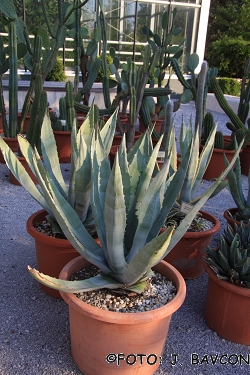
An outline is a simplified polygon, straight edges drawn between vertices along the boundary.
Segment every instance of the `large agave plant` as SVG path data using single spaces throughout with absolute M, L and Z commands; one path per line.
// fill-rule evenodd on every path
M 235 223 L 235 232 L 229 224 L 217 242 L 218 250 L 214 250 L 209 245 L 205 250 L 207 257 L 204 257 L 204 260 L 216 274 L 218 278 L 227 280 L 236 285 L 250 288 L 250 224 L 245 225 L 242 221 L 239 227 Z
M 55 279 L 40 273 L 36 270 L 29 267 L 29 272 L 40 282 L 52 288 L 68 292 L 76 292 L 104 288 L 122 288 L 141 293 L 147 284 L 147 280 L 151 273 L 151 268 L 167 255 L 184 234 L 198 211 L 215 190 L 230 169 L 230 165 L 221 176 L 208 190 L 196 204 L 191 212 L 187 214 L 179 227 L 173 232 L 173 228 L 169 228 L 163 233 L 158 235 L 164 221 L 175 201 L 182 186 L 190 159 L 190 154 L 194 143 L 191 139 L 186 152 L 176 173 L 169 177 L 171 150 L 167 156 L 164 165 L 158 173 L 152 178 L 161 141 L 152 149 L 150 133 L 146 132 L 127 155 L 124 137 L 116 156 L 112 170 L 102 146 L 102 140 L 98 132 L 96 142 L 93 137 L 91 152 L 92 175 L 91 179 L 92 191 L 92 208 L 94 220 L 101 246 L 95 242 L 84 227 L 75 211 L 67 201 L 54 182 L 49 176 L 39 160 L 34 160 L 34 168 L 44 194 L 51 207 L 54 216 L 68 239 L 81 255 L 99 268 L 101 273 L 89 279 L 80 281 L 66 281 Z
M 92 233 L 95 231 L 91 206 L 91 172 L 90 151 L 93 133 L 98 123 L 99 117 L 99 112 L 97 107 L 93 105 L 90 110 L 86 119 L 77 133 L 76 121 L 74 124 L 71 136 L 72 149 L 69 184 L 67 185 L 64 179 L 61 169 L 58 157 L 55 139 L 53 133 L 50 120 L 48 115 L 45 116 L 41 131 L 41 137 L 42 163 L 36 148 L 32 148 L 28 141 L 22 136 L 18 134 L 18 140 L 21 151 L 33 172 L 39 178 L 40 184 L 40 189 L 34 184 L 27 172 L 16 156 L 10 149 L 0 136 L 0 147 L 7 165 L 10 170 L 20 183 L 29 193 L 49 214 L 47 218 L 52 223 L 52 231 L 55 233 L 62 233 L 61 225 L 56 219 L 53 209 L 54 202 L 47 198 L 47 190 L 42 188 L 49 180 L 49 184 L 55 186 L 65 200 L 78 217 L 80 222 Z M 111 146 L 116 124 L 116 111 L 99 133 L 99 143 L 101 144 L 103 155 L 107 156 Z

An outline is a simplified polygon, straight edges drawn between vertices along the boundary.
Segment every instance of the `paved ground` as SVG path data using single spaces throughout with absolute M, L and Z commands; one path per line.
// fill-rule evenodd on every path
M 1 237 L 0 246 L 0 283 L 1 287 L 0 310 L 0 375 L 80 375 L 80 371 L 76 367 L 71 357 L 67 305 L 63 301 L 54 299 L 44 294 L 37 283 L 27 272 L 27 265 L 36 266 L 36 259 L 33 239 L 27 234 L 25 226 L 29 216 L 40 208 L 21 187 L 10 185 L 8 178 L 8 171 L 6 165 L 0 165 L 0 233 Z M 231 343 L 222 339 L 209 329 L 204 320 L 204 310 L 207 282 L 207 277 L 204 273 L 199 279 L 187 281 L 187 295 L 184 304 L 172 317 L 169 333 L 162 360 L 162 364 L 155 375 L 202 375 L 233 374 L 250 375 L 250 367 L 245 363 L 240 365 L 240 354 L 250 362 L 250 352 L 249 347 Z M 225 224 L 223 216 L 224 210 L 234 205 L 230 194 L 225 190 L 206 204 L 204 209 L 216 215 L 221 222 L 222 230 Z M 187 120 L 192 112 L 194 117 L 194 108 L 192 104 L 184 106 L 175 117 L 178 124 L 183 113 Z M 222 128 L 226 120 L 224 116 L 218 114 L 214 115 Z M 243 181 L 244 190 L 247 186 L 247 180 L 244 176 Z M 201 189 L 208 187 L 210 183 L 204 182 Z M 62 168 L 66 174 L 67 165 L 62 165 Z

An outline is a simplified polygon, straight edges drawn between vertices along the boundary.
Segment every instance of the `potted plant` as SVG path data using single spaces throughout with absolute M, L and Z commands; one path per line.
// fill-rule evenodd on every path
M 8 144 L 11 145 L 12 149 L 17 152 L 18 146 L 16 137 L 18 130 L 18 100 L 17 96 L 18 90 L 18 82 L 17 69 L 18 59 L 22 57 L 26 54 L 26 46 L 21 43 L 17 43 L 16 27 L 14 22 L 10 22 L 8 28 L 9 26 L 9 44 L 8 48 L 4 47 L 2 37 L 0 37 L 0 56 L 1 60 L 0 77 L 0 108 L 3 131 L 3 136 Z M 2 76 L 9 68 L 9 119 L 7 123 L 6 105 L 5 105 L 2 86 Z M 3 160 L 1 154 L 1 162 L 5 162 Z M 8 52 L 8 58 L 6 55 Z
M 233 157 L 235 152 L 234 139 L 227 138 L 229 137 L 224 137 L 222 131 L 216 131 L 214 141 L 214 147 L 212 155 L 209 163 L 203 177 L 204 179 L 208 180 L 216 178 L 220 175 L 225 168 L 224 156 L 225 154 L 227 158 L 230 162 Z M 214 119 L 212 113 L 207 112 L 204 118 L 203 125 L 203 135 L 201 145 L 201 149 L 202 149 L 210 133 L 212 128 L 214 128 Z M 240 143 L 246 134 L 242 131 L 237 131 L 236 136 L 237 142 Z
M 95 373 L 104 374 L 117 374 L 117 363 L 110 364 L 108 354 L 115 353 L 119 346 L 119 352 L 147 353 L 153 351 L 157 357 L 162 354 L 171 314 L 182 304 L 185 294 L 182 283 L 176 280 L 177 293 L 173 301 L 175 307 L 168 311 L 168 305 L 156 309 L 156 313 L 148 312 L 125 314 L 118 312 L 109 312 L 80 301 L 73 293 L 97 289 L 104 293 L 107 288 L 109 295 L 116 291 L 122 295 L 127 292 L 142 293 L 148 285 L 152 267 L 164 274 L 163 268 L 168 267 L 164 262 L 157 265 L 168 254 L 170 241 L 178 242 L 204 203 L 220 184 L 223 175 L 212 185 L 174 231 L 172 227 L 157 236 L 167 215 L 174 203 L 181 188 L 189 161 L 192 144 L 190 144 L 175 174 L 168 178 L 171 157 L 167 157 L 164 166 L 152 179 L 161 139 L 153 150 L 150 133 L 146 132 L 127 155 L 124 137 L 116 156 L 112 170 L 108 159 L 100 150 L 101 142 L 98 136 L 91 150 L 91 162 L 92 210 L 100 244 L 97 244 L 82 225 L 77 214 L 60 192 L 58 188 L 47 179 L 46 184 L 41 183 L 41 187 L 51 201 L 51 209 L 66 236 L 84 258 L 100 269 L 100 273 L 84 280 L 68 280 L 75 271 L 79 271 L 87 263 L 81 258 L 65 267 L 60 276 L 67 280 L 51 278 L 29 267 L 29 271 L 38 281 L 61 291 L 62 296 L 69 305 L 70 312 L 71 340 L 73 358 L 80 370 L 87 375 Z M 125 360 L 119 368 L 127 375 L 136 371 L 145 374 L 152 374 L 158 367 L 159 363 L 152 364 L 135 362 L 129 369 Z M 96 355 L 97 342 L 100 355 Z M 105 338 L 105 342 L 102 346 L 101 338 Z M 230 165 L 224 173 L 228 172 Z M 171 278 L 170 272 L 166 274 Z M 160 319 L 156 316 L 160 313 Z M 142 336 L 147 340 L 141 340 Z
M 90 205 L 91 192 L 90 187 L 91 172 L 90 163 L 90 141 L 93 130 L 97 124 L 99 117 L 97 107 L 93 106 L 90 111 L 83 125 L 77 133 L 76 128 L 76 121 L 72 129 L 72 159 L 70 167 L 70 177 L 69 186 L 66 185 L 61 170 L 57 152 L 56 144 L 48 114 L 46 114 L 43 124 L 41 134 L 41 141 L 42 161 L 35 147 L 33 148 L 23 136 L 18 135 L 18 140 L 21 151 L 30 168 L 36 177 L 43 171 L 43 180 L 39 179 L 40 189 L 35 185 L 15 154 L 9 148 L 4 140 L 0 139 L 0 148 L 6 161 L 7 165 L 14 176 L 19 182 L 43 208 L 43 210 L 33 214 L 27 221 L 27 229 L 30 235 L 35 239 L 38 267 L 41 272 L 45 272 L 53 276 L 58 277 L 61 269 L 70 259 L 78 254 L 71 245 L 68 240 L 64 238 L 62 231 L 51 209 L 51 203 L 47 198 L 47 194 L 42 192 L 41 184 L 45 184 L 48 178 L 58 187 L 63 195 L 72 206 L 79 217 L 82 224 L 93 234 L 95 231 Z M 103 141 L 104 153 L 108 153 L 111 146 L 114 132 L 116 119 L 114 114 L 100 132 L 100 137 Z M 46 221 L 46 232 L 49 225 L 49 235 L 37 231 L 35 224 Z M 43 289 L 46 293 L 56 297 L 60 297 L 57 291 L 44 287 Z M 35 159 L 40 168 L 38 172 L 34 167 Z
M 231 121 L 226 123 L 227 128 L 232 131 L 232 137 L 237 136 L 237 133 L 242 132 L 245 136 L 245 141 L 243 145 L 243 149 L 240 157 L 241 161 L 242 174 L 248 175 L 250 162 L 249 156 L 250 144 L 249 146 L 250 136 L 249 124 L 250 119 L 248 118 L 249 108 L 249 104 L 250 82 L 248 78 L 250 69 L 250 59 L 248 59 L 245 66 L 245 69 L 241 84 L 241 90 L 237 114 L 233 110 L 228 103 L 220 87 L 218 80 L 217 81 L 215 77 L 211 79 L 210 86 L 220 106 L 228 116 Z
M 207 255 L 204 258 L 206 271 L 208 275 L 208 284 L 205 309 L 205 319 L 208 326 L 224 339 L 243 345 L 250 345 L 250 328 L 249 324 L 250 292 L 250 256 L 249 249 L 250 227 L 249 222 L 246 226 L 242 221 L 238 227 L 235 223 L 233 229 L 229 224 L 224 232 L 217 241 L 217 247 L 214 249 L 208 246 L 205 251 Z
M 184 122 L 182 123 L 179 143 L 180 155 L 177 155 L 175 143 L 174 128 L 174 124 L 168 138 L 167 149 L 171 144 L 175 151 L 172 163 L 172 171 L 177 171 L 177 157 L 181 160 L 185 154 L 189 144 L 192 143 L 192 149 L 190 155 L 190 161 L 184 181 L 173 207 L 166 218 L 162 232 L 170 225 L 174 225 L 177 229 L 187 213 L 199 202 L 203 195 L 197 195 L 199 187 L 213 152 L 216 127 L 212 128 L 201 153 L 199 149 L 199 127 L 194 132 L 192 129 L 192 122 L 191 119 L 187 127 Z M 199 277 L 204 271 L 203 260 L 204 250 L 207 245 L 210 244 L 213 236 L 220 228 L 220 222 L 215 216 L 207 212 L 200 210 L 195 217 L 187 231 L 178 243 L 170 243 L 171 252 L 163 259 L 178 269 L 184 278 L 191 279 Z M 209 197 L 211 198 L 226 186 L 226 181 L 220 181 L 217 190 Z
M 241 221 L 247 224 L 250 218 L 250 212 L 249 191 L 249 186 L 248 189 L 248 193 L 246 198 L 243 191 L 241 182 L 242 178 L 241 165 L 241 161 L 238 157 L 235 164 L 235 171 L 230 171 L 227 177 L 228 181 L 228 188 L 235 203 L 237 207 L 227 209 L 224 213 L 224 217 L 230 225 L 234 228 L 234 222 L 239 226 Z M 228 161 L 225 157 L 225 165 L 228 165 Z M 249 183 L 249 178 L 248 181 Z

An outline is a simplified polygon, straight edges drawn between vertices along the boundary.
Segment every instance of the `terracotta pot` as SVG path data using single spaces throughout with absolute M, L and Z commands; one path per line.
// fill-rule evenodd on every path
M 2 137 L 3 141 L 4 140 L 14 153 L 16 153 L 18 150 L 18 142 L 17 138 L 10 138 Z M 1 150 L 0 152 L 0 163 L 5 164 L 5 160 L 4 159 Z
M 221 173 L 225 170 L 224 155 L 225 154 L 229 162 L 233 159 L 235 152 L 234 150 L 223 150 L 215 148 L 214 148 L 211 159 L 207 168 L 203 176 L 203 179 L 208 180 L 219 177 Z M 202 150 L 203 146 L 201 146 Z
M 0 134 L 2 134 L 4 132 L 3 129 L 2 115 L 0 112 Z M 6 111 L 6 115 L 7 114 L 10 112 Z
M 210 245 L 213 236 L 219 231 L 220 227 L 220 221 L 213 215 L 207 212 L 200 210 L 202 217 L 210 221 L 214 224 L 213 228 L 206 230 L 202 232 L 186 232 L 181 239 L 164 259 L 166 261 L 175 267 L 181 274 L 185 279 L 193 279 L 199 277 L 204 271 L 204 267 L 203 256 L 205 256 L 205 251 L 206 246 Z
M 163 119 L 160 119 L 154 120 L 153 119 L 151 120 L 152 124 L 156 124 L 155 125 L 154 129 L 160 134 L 162 125 Z M 145 131 L 145 127 L 141 120 L 139 120 L 139 129 L 143 134 Z
M 86 115 L 84 113 L 78 112 L 79 113 L 76 113 L 77 120 L 78 126 L 79 129 L 81 125 L 82 125 L 86 118 Z
M 119 145 L 114 145 L 116 146 L 111 146 L 110 150 L 109 157 L 111 168 L 112 168 L 115 158 L 117 152 L 119 148 Z
M 59 239 L 51 237 L 39 232 L 35 228 L 35 223 L 42 222 L 46 218 L 47 213 L 44 209 L 35 213 L 28 218 L 26 225 L 27 231 L 35 240 L 36 251 L 38 270 L 41 272 L 50 276 L 58 278 L 61 270 L 68 262 L 74 258 L 79 256 L 79 254 L 73 247 L 67 239 Z M 56 290 L 50 288 L 40 284 L 41 287 L 44 292 L 52 297 L 57 298 L 61 298 L 60 293 Z
M 30 116 L 27 115 L 24 120 L 23 129 L 22 133 L 25 134 L 27 133 L 28 128 L 30 121 Z M 20 125 L 21 114 L 22 113 L 18 113 L 18 122 Z
M 23 157 L 18 156 L 18 158 L 20 162 L 26 170 L 29 175 L 34 183 L 37 184 L 38 184 L 38 181 L 36 177 L 33 173 L 28 164 L 25 158 Z M 10 170 L 9 174 L 9 178 L 11 183 L 15 185 L 21 186 L 21 185 L 17 179 L 14 176 Z
M 117 144 L 119 146 L 122 140 L 122 135 L 118 134 L 116 134 L 115 136 L 114 134 L 114 138 L 113 141 L 112 146 L 116 146 Z M 138 131 L 135 131 L 134 143 L 139 139 L 142 133 Z
M 238 221 L 232 218 L 228 213 L 228 211 L 230 212 L 233 217 L 238 211 L 238 208 L 230 208 L 225 211 L 224 211 L 223 215 L 227 222 L 232 228 L 234 231 L 235 223 L 238 226 L 240 226 L 240 221 Z M 247 226 L 247 224 L 244 225 Z
M 71 132 L 69 131 L 53 131 L 55 137 L 59 160 L 62 163 L 70 163 L 71 161 Z
M 172 314 L 181 306 L 185 298 L 186 290 L 185 282 L 179 273 L 170 265 L 163 261 L 154 267 L 158 271 L 166 276 L 175 283 L 177 290 L 177 294 L 171 302 L 164 306 L 153 311 L 134 313 L 124 313 L 105 311 L 89 305 L 77 298 L 74 294 L 61 292 L 62 297 L 69 306 L 70 331 L 71 335 L 71 349 L 74 361 L 80 370 L 86 375 L 115 375 L 119 374 L 126 375 L 150 375 L 154 373 L 159 366 L 159 359 L 163 352 L 165 343 Z M 108 363 L 106 359 L 109 353 L 124 353 L 125 357 L 131 354 L 136 354 L 140 353 L 148 355 L 152 353 L 157 356 L 157 362 L 153 365 L 148 365 L 145 359 L 141 366 L 139 360 L 132 366 L 127 364 L 125 360 L 120 360 L 120 366 L 117 366 L 117 362 Z M 84 258 L 78 257 L 65 266 L 62 270 L 59 277 L 67 281 L 71 275 L 89 264 Z
M 205 308 L 205 320 L 209 327 L 217 333 L 221 337 L 232 342 L 244 345 L 250 345 L 250 289 L 237 286 L 225 280 L 220 280 L 208 265 L 204 262 L 205 269 L 208 276 L 208 283 Z
M 241 153 L 240 154 L 241 173 L 248 176 L 250 165 L 250 143 L 248 143 L 245 148 L 243 148 Z

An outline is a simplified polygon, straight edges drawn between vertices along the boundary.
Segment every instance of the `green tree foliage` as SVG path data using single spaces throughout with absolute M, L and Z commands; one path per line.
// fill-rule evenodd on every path
M 219 76 L 238 77 L 242 77 L 246 60 L 249 56 L 249 49 L 247 52 L 247 45 L 250 41 L 250 30 L 249 26 L 250 22 L 250 0 L 211 0 L 210 12 L 207 36 L 206 44 L 205 59 L 208 60 L 210 66 L 217 66 L 219 69 Z M 236 46 L 237 42 L 240 43 L 238 47 Z M 226 43 L 230 42 L 230 47 Z M 238 59 L 234 59 L 236 55 Z

